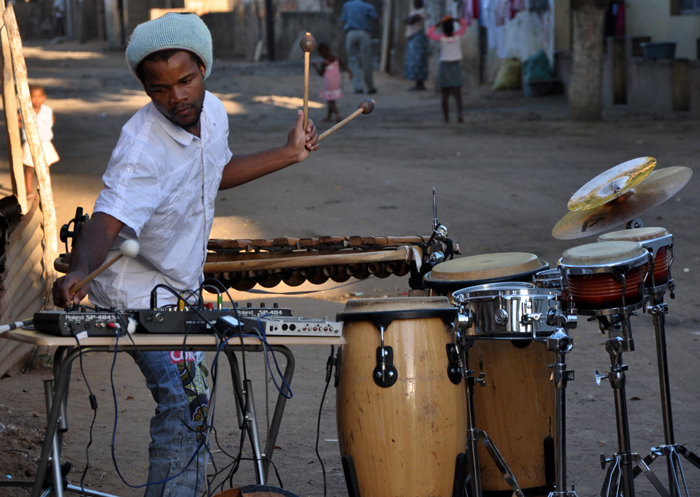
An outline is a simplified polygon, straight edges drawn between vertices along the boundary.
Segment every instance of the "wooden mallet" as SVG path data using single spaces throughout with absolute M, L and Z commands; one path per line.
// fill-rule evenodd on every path
M 140 248 L 138 241 L 134 240 L 125 240 L 120 247 L 120 254 L 119 254 L 111 260 L 91 273 L 72 287 L 69 292 L 72 296 L 93 279 L 119 260 L 122 256 L 126 256 L 130 258 L 134 258 L 138 256 Z
M 308 104 L 309 82 L 310 53 L 316 48 L 316 41 L 308 31 L 300 41 L 300 46 L 304 53 L 304 60 L 305 64 L 304 71 L 304 85 L 303 108 L 303 128 L 305 134 L 308 123 Z
M 319 136 L 319 142 L 356 117 L 360 114 L 368 114 L 372 112 L 375 105 L 375 101 L 371 99 L 362 101 L 359 105 L 359 108 L 350 115 L 334 126 L 327 130 Z

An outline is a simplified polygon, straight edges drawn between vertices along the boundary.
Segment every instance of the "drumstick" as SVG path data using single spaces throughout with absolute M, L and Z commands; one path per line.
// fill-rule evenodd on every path
M 303 108 L 303 128 L 305 134 L 308 123 L 308 100 L 309 78 L 310 53 L 314 50 L 316 44 L 315 40 L 311 34 L 307 32 L 300 41 L 300 46 L 304 53 L 304 60 L 305 64 L 304 71 L 304 85 Z
M 350 115 L 334 126 L 323 133 L 319 137 L 319 142 L 332 133 L 356 117 L 360 114 L 368 114 L 372 112 L 374 108 L 375 101 L 371 99 L 362 101 L 359 105 L 359 108 Z
M 140 248 L 138 241 L 134 240 L 125 240 L 120 247 L 120 254 L 119 254 L 111 260 L 99 268 L 77 283 L 70 289 L 69 293 L 73 295 L 89 282 L 119 260 L 122 256 L 126 256 L 130 258 L 134 258 L 138 255 Z

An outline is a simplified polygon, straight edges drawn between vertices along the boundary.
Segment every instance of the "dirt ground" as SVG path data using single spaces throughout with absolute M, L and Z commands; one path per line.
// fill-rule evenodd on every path
M 578 188 L 603 171 L 634 157 L 654 156 L 660 168 L 678 165 L 698 169 L 699 122 L 684 115 L 664 116 L 634 115 L 622 107 L 606 111 L 604 123 L 572 123 L 563 96 L 526 99 L 521 92 L 491 92 L 487 87 L 465 92 L 465 123 L 443 123 L 437 93 L 408 93 L 410 81 L 377 74 L 376 108 L 372 114 L 359 117 L 323 142 L 322 148 L 303 163 L 218 196 L 214 237 L 245 238 L 292 236 L 430 234 L 432 186 L 437 188 L 439 217 L 466 255 L 513 251 L 531 252 L 553 265 L 565 249 L 597 240 L 559 241 L 551 237 L 551 229 L 567 211 L 566 202 Z M 90 212 L 101 185 L 100 178 L 123 124 L 147 100 L 138 83 L 128 72 L 121 53 L 105 51 L 100 45 L 63 45 L 26 48 L 30 80 L 45 85 L 56 119 L 54 144 L 62 160 L 51 169 L 59 226 L 72 218 L 78 205 Z M 700 183 L 695 177 L 677 196 L 642 216 L 647 226 L 663 226 L 675 237 L 676 300 L 670 300 L 667 329 L 676 441 L 699 453 L 697 359 L 700 354 L 700 279 L 700 236 L 697 230 L 700 210 Z M 230 116 L 230 143 L 234 154 L 244 154 L 283 144 L 301 97 L 303 68 L 299 63 L 251 64 L 217 61 L 206 87 L 224 100 Z M 605 476 L 599 465 L 600 451 L 609 457 L 617 447 L 613 395 L 607 383 L 597 388 L 592 371 L 607 369 L 609 361 L 596 325 L 581 317 L 568 363 L 577 375 L 567 390 L 568 478 L 580 497 L 598 495 Z M 300 496 L 323 496 L 322 471 L 315 454 L 316 424 L 323 388 L 328 347 L 295 347 L 296 367 L 292 391 L 273 458 L 284 486 Z M 27 375 L 14 370 L 0 381 L 0 479 L 23 480 L 33 473 L 46 423 L 42 382 L 50 377 L 46 356 Z M 113 373 L 119 419 L 113 452 L 122 476 L 132 486 L 146 483 L 148 422 L 154 406 L 140 373 L 128 356 L 120 355 Z M 663 440 L 653 326 L 647 313 L 632 319 L 637 350 L 626 355 L 632 448 L 643 455 Z M 84 357 L 84 372 L 100 403 L 89 453 L 91 467 L 85 479 L 87 488 L 122 496 L 140 496 L 143 490 L 126 486 L 116 473 L 110 449 L 115 410 L 110 385 L 111 355 L 95 354 Z M 349 297 L 401 296 L 408 288 L 407 278 L 372 279 L 299 297 L 235 293 L 238 302 L 278 302 L 304 317 L 335 317 Z M 86 386 L 77 363 L 73 370 L 64 458 L 72 463 L 71 484 L 80 481 L 92 417 Z M 338 453 L 334 387 L 330 386 L 323 408 L 319 448 L 327 473 L 328 495 L 347 496 Z M 226 368 L 221 373 L 215 424 L 221 447 L 213 447 L 216 469 L 222 471 L 238 448 L 239 436 Z M 265 383 L 261 356 L 248 355 L 261 425 L 265 425 Z M 244 460 L 233 480 L 234 487 L 254 483 L 253 463 Z M 0 183 L 5 194 L 10 186 L 6 144 L 0 143 Z M 349 114 L 362 100 L 345 81 L 346 98 L 339 102 L 342 113 Z M 691 494 L 700 492 L 700 472 L 686 463 L 686 475 Z M 323 130 L 324 107 L 314 98 L 310 115 Z M 637 496 L 656 495 L 649 482 L 640 477 L 637 481 Z M 659 460 L 652 467 L 665 483 L 665 464 Z M 321 78 L 312 75 L 311 96 L 321 90 Z M 29 495 L 24 489 L 1 490 L 0 495 Z M 270 385 L 268 406 L 275 402 L 274 387 Z M 504 425 L 502 432 L 521 437 Z M 251 455 L 246 441 L 244 457 Z

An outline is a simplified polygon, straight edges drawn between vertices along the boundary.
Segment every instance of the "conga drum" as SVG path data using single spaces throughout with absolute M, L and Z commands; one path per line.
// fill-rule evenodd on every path
M 592 315 L 616 314 L 640 308 L 643 304 L 645 296 L 644 287 L 650 268 L 650 255 L 638 242 L 628 241 L 607 241 L 573 247 L 565 251 L 559 261 L 559 266 L 562 274 L 564 285 L 578 313 Z
M 360 495 L 364 497 L 452 497 L 456 466 L 460 453 L 465 453 L 467 436 L 466 389 L 460 376 L 454 382 L 448 375 L 451 368 L 448 348 L 454 341 L 448 323 L 453 323 L 458 312 L 445 297 L 409 297 L 405 298 L 361 299 L 348 301 L 343 313 L 338 314 L 337 319 L 342 322 L 346 344 L 341 347 L 338 366 L 337 415 L 339 443 L 346 479 L 351 486 L 352 474 L 348 474 L 346 464 L 350 455 Z M 466 464 L 461 456 L 464 467 L 460 472 L 466 472 Z
M 476 428 L 485 431 L 500 451 L 527 497 L 545 495 L 554 490 L 555 468 L 555 387 L 551 380 L 552 370 L 548 367 L 554 360 L 554 354 L 548 350 L 546 344 L 533 341 L 528 333 L 507 333 L 502 337 L 483 336 L 476 339 L 469 353 L 469 366 L 477 375 L 484 371 L 486 384 L 484 388 L 476 387 L 474 395 L 475 418 Z M 455 291 L 477 285 L 499 287 L 503 285 L 526 289 L 532 289 L 533 285 L 523 282 L 532 282 L 534 276 L 550 266 L 533 254 L 516 252 L 477 255 L 453 260 L 437 265 L 423 280 L 433 293 L 451 296 Z M 511 497 L 512 490 L 482 444 L 478 444 L 483 494 L 490 497 Z M 548 307 L 553 296 L 561 293 L 555 288 L 541 293 L 550 296 L 545 299 Z M 547 329 L 537 335 L 545 336 Z M 522 283 L 507 285 L 509 281 Z
M 671 274 L 671 267 L 673 260 L 673 237 L 666 229 L 658 227 L 644 227 L 646 228 L 630 229 L 607 233 L 599 236 L 599 242 L 618 241 L 630 241 L 637 242 L 651 254 L 651 269 L 645 285 L 648 293 L 653 293 L 668 289 L 673 289 L 673 280 Z

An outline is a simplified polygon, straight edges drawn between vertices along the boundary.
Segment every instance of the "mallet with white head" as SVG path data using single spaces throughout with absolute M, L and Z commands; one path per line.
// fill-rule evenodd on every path
M 120 248 L 120 253 L 115 257 L 102 266 L 91 273 L 82 280 L 74 285 L 69 291 L 71 295 L 73 295 L 89 282 L 119 260 L 122 256 L 126 256 L 130 258 L 134 258 L 138 256 L 140 248 L 138 241 L 129 239 L 123 242 Z

